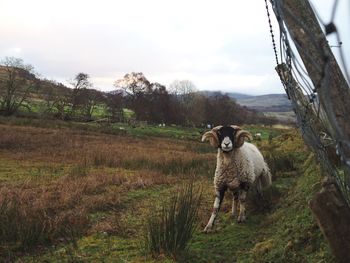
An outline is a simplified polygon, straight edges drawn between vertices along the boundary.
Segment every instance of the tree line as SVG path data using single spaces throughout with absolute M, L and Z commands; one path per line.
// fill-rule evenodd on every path
M 24 63 L 22 59 L 7 57 L 0 62 L 0 114 L 5 116 L 16 115 L 22 115 L 26 112 L 38 117 L 55 118 L 63 120 L 90 121 L 99 118 L 106 118 L 115 122 L 124 122 L 131 119 L 157 124 L 161 123 L 188 126 L 200 126 L 204 125 L 256 123 L 271 124 L 277 121 L 240 105 L 227 95 L 217 92 L 209 96 L 199 92 L 190 80 L 176 80 L 168 87 L 156 82 L 152 83 L 141 73 L 128 73 L 121 79 L 114 81 L 115 90 L 111 92 L 103 92 L 95 89 L 87 73 L 77 73 L 70 82 L 70 88 L 53 80 L 39 79 L 32 66 Z M 128 108 L 133 113 L 133 117 L 125 115 Z

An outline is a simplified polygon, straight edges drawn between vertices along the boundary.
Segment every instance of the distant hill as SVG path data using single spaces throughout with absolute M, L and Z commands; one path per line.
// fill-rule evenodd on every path
M 128 93 L 124 90 L 120 88 L 118 89 L 117 89 L 110 91 L 105 93 L 107 93 L 115 95 L 122 95 L 124 97 L 128 95 Z
M 265 116 L 275 117 L 276 118 L 283 122 L 295 122 L 295 115 L 292 109 L 291 103 L 286 94 L 266 94 L 268 95 L 253 96 L 246 98 L 237 98 L 236 100 L 239 104 L 255 110 L 261 112 L 263 112 Z
M 219 93 L 228 95 L 230 97 L 236 100 L 241 99 L 246 99 L 254 97 L 254 96 L 241 93 L 231 92 L 212 91 L 211 91 L 206 90 L 204 91 L 200 91 L 200 93 L 204 95 L 209 97 Z
M 256 111 L 261 112 L 266 116 L 274 117 L 284 122 L 295 122 L 295 115 L 292 109 L 291 103 L 286 94 L 273 94 L 259 95 L 257 96 L 244 94 L 240 93 L 230 92 L 228 93 L 223 93 L 236 100 L 237 103 L 250 109 L 256 110 Z M 203 91 L 201 93 L 207 96 L 212 96 L 220 92 L 210 91 Z
M 272 94 L 260 95 L 256 96 L 239 93 L 231 92 L 226 93 L 222 92 L 220 93 L 225 94 L 232 98 L 236 100 L 237 103 L 248 108 L 261 112 L 288 112 L 292 111 L 291 103 L 288 99 L 287 94 Z M 221 91 L 201 91 L 201 93 L 207 96 L 213 96 Z
M 266 94 L 268 95 L 253 96 L 246 98 L 236 98 L 237 102 L 242 105 L 260 112 L 287 112 L 292 111 L 292 108 L 291 103 L 286 94 Z

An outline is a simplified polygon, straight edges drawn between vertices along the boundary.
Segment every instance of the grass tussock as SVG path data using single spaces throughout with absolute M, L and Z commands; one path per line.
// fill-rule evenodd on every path
M 201 194 L 198 194 L 198 189 L 195 189 L 192 183 L 183 186 L 178 193 L 173 195 L 168 203 L 164 204 L 159 212 L 154 215 L 149 216 L 147 220 L 146 237 L 146 249 L 155 256 L 163 254 L 169 255 L 175 258 L 179 256 L 182 252 L 186 250 L 188 243 L 192 237 L 197 225 L 198 217 L 198 212 L 201 200 Z
M 34 179 L 22 183 L 12 184 L 7 184 L 0 189 L 0 259 L 11 259 L 3 251 L 11 252 L 16 254 L 34 249 L 38 247 L 46 247 L 52 244 L 62 243 L 69 244 L 74 243 L 84 235 L 102 232 L 114 235 L 126 236 L 130 234 L 130 229 L 125 227 L 120 221 L 121 213 L 125 206 L 121 199 L 126 192 L 149 188 L 156 185 L 165 185 L 173 183 L 175 179 L 160 173 L 145 170 L 129 173 L 122 172 L 110 174 L 101 173 L 97 170 L 93 170 L 86 161 L 82 161 L 68 170 L 66 175 L 56 178 L 49 179 L 45 181 Z M 96 221 L 90 216 L 96 213 L 108 213 L 104 219 Z
M 85 232 L 88 226 L 88 221 L 86 211 L 80 207 L 73 209 L 62 209 L 64 204 L 52 204 L 53 207 L 45 201 L 39 197 L 38 201 L 36 191 L 31 190 L 13 191 L 6 191 L 1 188 L 0 195 L 0 247 L 5 251 L 26 251 L 30 248 L 34 247 L 38 245 L 51 244 L 56 241 L 75 242 L 77 238 Z
M 35 246 L 53 244 L 59 242 L 73 242 L 86 233 L 91 226 L 89 219 L 89 213 L 100 211 L 105 211 L 118 210 L 122 207 L 120 200 L 120 193 L 109 189 L 113 186 L 119 186 L 126 181 L 126 177 L 115 175 L 111 176 L 103 175 L 87 175 L 84 177 L 73 176 L 69 174 L 53 182 L 38 185 L 37 182 L 28 182 L 15 186 L 10 189 L 7 187 L 0 188 L 0 247 L 15 251 L 25 251 L 30 248 Z

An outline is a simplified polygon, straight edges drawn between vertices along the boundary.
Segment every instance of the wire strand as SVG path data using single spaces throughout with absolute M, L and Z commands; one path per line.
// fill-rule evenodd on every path
M 300 129 L 305 142 L 312 148 L 327 174 L 334 178 L 342 193 L 350 206 L 350 158 L 348 160 L 343 150 L 342 145 L 346 145 L 350 147 L 350 143 L 342 132 L 333 132 L 336 131 L 341 131 L 338 124 L 334 113 L 332 110 L 332 102 L 329 96 L 325 99 L 321 101 L 317 92 L 330 85 L 331 80 L 329 55 L 318 40 L 318 36 L 315 36 L 307 26 L 287 8 L 282 9 L 281 1 L 277 0 L 269 0 L 277 20 L 279 28 L 279 57 L 278 54 L 267 1 L 265 3 L 274 55 L 277 65 L 277 71 L 286 92 L 292 103 L 293 109 L 296 115 L 297 125 Z M 285 26 L 285 17 L 286 13 L 305 33 L 309 44 L 324 61 L 317 61 L 313 55 L 309 54 L 296 42 L 290 41 L 291 38 Z M 337 40 L 340 44 L 340 37 L 334 22 L 338 5 L 338 0 L 334 0 L 331 12 L 331 19 L 329 23 L 325 24 L 315 7 L 311 5 L 318 21 L 324 27 L 322 32 L 332 32 L 336 34 Z M 341 159 L 345 160 L 344 170 L 338 168 L 328 154 L 328 148 L 336 148 L 339 153 Z M 303 63 L 307 63 L 317 70 L 320 77 L 316 82 L 312 82 Z M 342 47 L 340 46 L 339 51 L 341 62 L 346 76 L 346 80 L 349 84 L 349 76 L 345 59 Z M 302 51 L 303 62 L 296 50 Z M 280 71 L 280 67 L 283 67 L 283 77 Z M 348 89 L 343 92 L 349 92 Z

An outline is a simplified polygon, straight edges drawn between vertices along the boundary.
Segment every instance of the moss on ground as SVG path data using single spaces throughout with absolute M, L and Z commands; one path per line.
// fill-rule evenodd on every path
M 307 204 L 311 198 L 320 188 L 321 172 L 312 155 L 310 155 L 304 166 L 301 168 L 302 174 L 296 178 L 294 186 L 289 189 L 287 195 L 280 202 L 275 211 L 267 216 L 260 226 L 262 230 L 260 240 L 251 251 L 250 258 L 252 262 L 335 262 L 327 244 L 324 239 L 316 223 Z

